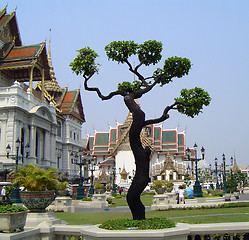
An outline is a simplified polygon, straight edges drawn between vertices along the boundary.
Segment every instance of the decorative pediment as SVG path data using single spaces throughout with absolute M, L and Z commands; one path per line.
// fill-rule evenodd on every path
M 46 107 L 41 106 L 37 106 L 33 108 L 30 112 L 31 113 L 33 113 L 43 118 L 52 122 L 54 122 L 54 121 L 53 117 L 51 113 Z
M 174 166 L 174 163 L 170 156 L 169 151 L 166 156 L 166 157 L 163 168 L 160 173 L 160 175 L 165 172 L 167 171 L 165 170 L 172 170 L 174 172 L 178 172 Z

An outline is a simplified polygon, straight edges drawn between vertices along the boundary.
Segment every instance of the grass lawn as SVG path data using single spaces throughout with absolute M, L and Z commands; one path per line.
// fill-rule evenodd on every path
M 123 198 L 114 198 L 113 201 L 113 205 L 112 205 L 113 207 L 128 206 L 127 204 L 126 197 L 124 196 L 121 197 Z M 145 206 L 151 206 L 153 201 L 153 195 L 142 195 L 141 198 L 141 200 Z
M 189 224 L 208 223 L 231 222 L 245 222 L 249 221 L 249 207 L 241 207 L 237 208 L 230 208 L 208 209 L 202 209 L 180 210 L 158 211 L 154 211 L 146 212 L 146 218 L 161 217 L 166 217 L 170 218 L 177 217 L 187 217 L 185 218 L 175 218 L 174 221 L 178 222 L 191 223 Z M 70 225 L 93 224 L 100 224 L 110 219 L 125 218 L 132 218 L 131 213 L 112 213 L 108 212 L 102 213 L 61 213 L 57 212 L 59 213 L 55 213 L 56 217 L 61 219 L 65 221 Z M 218 215 L 221 214 L 244 214 L 247 213 L 247 215 Z M 194 217 L 190 218 L 187 216 L 200 216 L 198 217 Z M 205 216 L 208 215 L 212 215 L 217 214 L 216 216 Z

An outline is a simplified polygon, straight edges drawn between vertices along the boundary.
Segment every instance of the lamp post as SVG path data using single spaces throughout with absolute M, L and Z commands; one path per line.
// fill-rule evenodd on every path
M 15 168 L 16 172 L 18 170 L 19 160 L 21 158 L 23 163 L 24 156 L 19 156 L 19 152 L 20 144 L 21 143 L 19 138 L 15 141 L 16 149 L 16 154 L 14 155 L 10 155 L 11 149 L 10 145 L 8 144 L 6 148 L 7 158 L 12 158 L 10 159 L 15 160 Z M 10 196 L 12 204 L 13 203 L 22 203 L 21 198 L 20 200 L 19 183 L 15 184 Z M 28 143 L 25 147 L 26 157 L 27 158 L 29 156 L 30 148 Z
M 220 188 L 219 182 L 218 179 L 218 171 L 217 166 L 218 160 L 219 159 L 215 158 L 215 164 L 216 178 L 216 189 L 219 190 Z
M 115 182 L 116 176 L 116 169 L 114 166 L 112 169 L 113 178 L 113 182 L 112 193 L 114 195 L 116 195 L 116 186 Z
M 92 156 L 92 157 L 89 161 L 89 165 L 88 170 L 91 171 L 91 183 L 89 191 L 89 197 L 92 197 L 94 193 L 95 189 L 94 190 L 93 179 L 94 179 L 93 172 L 95 171 L 96 161 L 95 163 L 96 157 Z
M 195 159 L 192 160 L 195 160 L 195 171 L 196 179 L 193 189 L 194 187 L 193 195 L 196 197 L 203 197 L 201 186 L 198 178 L 198 171 L 197 164 L 199 160 L 203 160 L 204 158 L 205 150 L 202 146 L 201 150 L 202 158 L 198 159 L 197 156 L 197 144 L 195 144 L 194 147 L 195 155 Z M 189 160 L 190 160 L 191 152 L 192 151 L 188 148 L 186 149 L 186 153 L 187 155 Z
M 85 152 L 84 151 L 83 155 L 78 155 L 77 151 L 74 155 L 73 150 L 70 155 L 71 156 L 71 160 L 72 164 L 78 165 L 80 170 L 80 178 L 79 185 L 77 189 L 77 199 L 79 200 L 85 198 L 85 193 L 83 185 L 82 167 L 85 165 L 87 165 L 90 158 L 90 154 L 88 154 Z
M 222 156 L 223 164 L 223 193 L 227 193 L 226 188 L 226 165 L 225 160 L 226 160 L 224 152 Z

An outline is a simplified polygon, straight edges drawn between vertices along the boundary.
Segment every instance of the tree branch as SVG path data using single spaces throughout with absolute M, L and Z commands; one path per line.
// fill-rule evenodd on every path
M 133 70 L 132 66 L 128 60 L 125 61 L 129 67 L 129 70 L 137 76 L 140 81 L 141 81 L 143 85 L 147 87 L 148 85 L 148 83 L 146 82 L 144 77 L 137 71 L 140 66 L 142 66 L 143 62 L 140 62 L 140 64 L 138 64 Z
M 103 100 L 108 100 L 112 98 L 113 96 L 120 95 L 124 97 L 127 94 L 126 91 L 122 90 L 118 90 L 110 93 L 106 96 L 102 95 L 101 90 L 100 92 L 99 88 L 93 87 L 88 87 L 87 83 L 88 81 L 91 77 L 91 76 L 89 77 L 83 76 L 85 80 L 84 82 L 84 86 L 85 90 L 90 91 L 95 91 L 97 93 L 98 97 L 102 99 Z
M 144 122 L 144 126 L 152 124 L 154 124 L 162 122 L 169 118 L 168 112 L 172 109 L 178 109 L 174 107 L 181 103 L 177 102 L 175 102 L 175 103 L 171 105 L 166 107 L 164 110 L 162 115 L 161 116 L 161 117 L 153 119 L 147 120 Z

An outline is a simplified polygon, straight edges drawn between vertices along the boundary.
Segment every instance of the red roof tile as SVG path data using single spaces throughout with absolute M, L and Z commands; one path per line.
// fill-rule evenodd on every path
M 71 107 L 71 104 L 62 104 L 61 106 L 62 108 L 65 107 Z
M 37 47 L 32 47 L 34 48 L 26 48 L 18 49 L 14 49 L 11 51 L 10 52 L 7 56 L 6 59 L 11 58 L 26 57 L 30 57 L 34 56 L 37 49 Z
M 6 16 L 3 16 L 0 20 L 0 24 L 2 24 L 2 21 L 3 23 L 6 18 Z
M 74 98 L 75 94 L 75 92 L 68 92 L 67 94 L 66 92 L 65 99 L 64 97 L 63 102 L 72 102 Z

